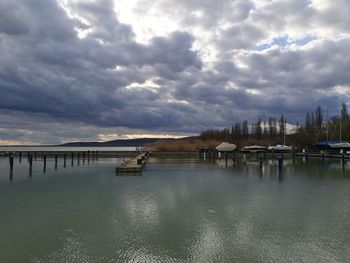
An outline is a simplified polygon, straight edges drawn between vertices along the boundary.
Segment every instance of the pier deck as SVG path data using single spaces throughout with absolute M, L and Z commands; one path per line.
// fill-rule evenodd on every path
M 147 153 L 142 153 L 136 157 L 129 160 L 116 167 L 116 175 L 134 175 L 141 174 L 144 168 L 149 157 L 149 154 Z

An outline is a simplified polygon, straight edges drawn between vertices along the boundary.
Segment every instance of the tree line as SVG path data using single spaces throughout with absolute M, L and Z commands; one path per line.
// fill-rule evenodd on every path
M 284 135 L 286 139 L 286 144 L 304 148 L 313 148 L 318 142 L 326 140 L 340 140 L 340 136 L 343 141 L 350 141 L 350 120 L 346 104 L 344 102 L 341 107 L 340 115 L 335 115 L 328 118 L 328 112 L 326 115 L 319 104 L 314 111 L 306 114 L 304 124 L 297 123 L 293 125 L 288 123 L 288 132 L 286 128 L 287 121 L 283 113 L 279 118 L 272 117 L 262 120 L 260 117 L 256 122 L 250 123 L 246 120 L 234 123 L 231 127 L 223 129 L 214 129 L 202 131 L 198 138 L 205 140 L 214 139 L 222 141 L 226 141 L 234 143 L 240 146 L 244 146 L 254 143 L 259 143 L 263 145 L 280 144 L 284 143 Z

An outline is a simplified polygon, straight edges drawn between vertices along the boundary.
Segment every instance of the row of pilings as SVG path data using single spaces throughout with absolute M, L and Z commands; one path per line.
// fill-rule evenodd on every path
M 46 171 L 47 163 L 49 159 L 54 160 L 54 166 L 56 170 L 58 167 L 59 159 L 63 160 L 63 167 L 67 167 L 67 163 L 74 167 L 74 164 L 80 165 L 81 164 L 90 163 L 90 161 L 94 161 L 99 159 L 99 151 L 84 151 L 80 152 L 61 152 L 57 153 L 47 152 L 6 152 L 0 153 L 0 160 L 4 158 L 8 157 L 9 164 L 10 170 L 13 170 L 15 165 L 15 157 L 20 164 L 25 159 L 31 169 L 33 165 L 33 162 L 38 161 L 42 161 L 44 171 Z
M 350 155 L 343 152 L 339 153 L 334 152 L 328 153 L 322 151 L 319 153 L 310 153 L 304 150 L 301 154 L 294 151 L 286 152 L 256 151 L 258 152 L 241 152 L 237 151 L 227 152 L 221 152 L 214 150 L 203 150 L 198 152 L 198 157 L 205 160 L 211 160 L 224 159 L 226 167 L 230 158 L 234 164 L 238 162 L 243 162 L 246 166 L 248 158 L 253 159 L 255 158 L 259 163 L 260 168 L 264 167 L 263 166 L 263 160 L 268 158 L 277 160 L 278 167 L 279 171 L 282 171 L 284 162 L 284 159 L 288 158 L 293 160 L 293 162 L 298 158 L 302 158 L 306 162 L 311 158 L 315 159 L 319 159 L 323 163 L 325 163 L 327 158 L 332 159 L 340 159 L 343 168 L 345 168 L 345 161 L 350 159 Z

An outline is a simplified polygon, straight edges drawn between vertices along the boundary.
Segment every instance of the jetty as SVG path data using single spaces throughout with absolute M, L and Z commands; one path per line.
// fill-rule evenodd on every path
M 146 164 L 149 157 L 149 153 L 147 151 L 146 153 L 142 153 L 135 157 L 130 159 L 126 159 L 122 164 L 116 167 L 116 175 L 140 175 L 144 169 Z

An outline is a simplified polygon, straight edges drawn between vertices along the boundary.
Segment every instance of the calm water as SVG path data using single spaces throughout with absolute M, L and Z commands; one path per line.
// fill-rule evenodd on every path
M 328 163 L 321 165 L 319 161 L 310 161 L 306 164 L 300 160 L 294 163 L 286 161 L 282 176 L 278 174 L 276 162 L 266 160 L 263 172 L 259 172 L 259 165 L 252 160 L 247 166 L 241 165 L 226 168 L 223 162 L 217 163 L 192 159 L 151 159 L 142 176 L 115 177 L 114 168 L 121 159 L 105 159 L 78 166 L 63 168 L 61 162 L 56 172 L 51 159 L 44 174 L 41 161 L 35 162 L 30 178 L 27 162 L 23 159 L 21 165 L 16 158 L 13 174 L 9 172 L 8 159 L 2 158 L 0 162 L 0 262 L 328 262 L 350 262 L 350 164 L 346 164 L 343 170 L 339 162 Z

